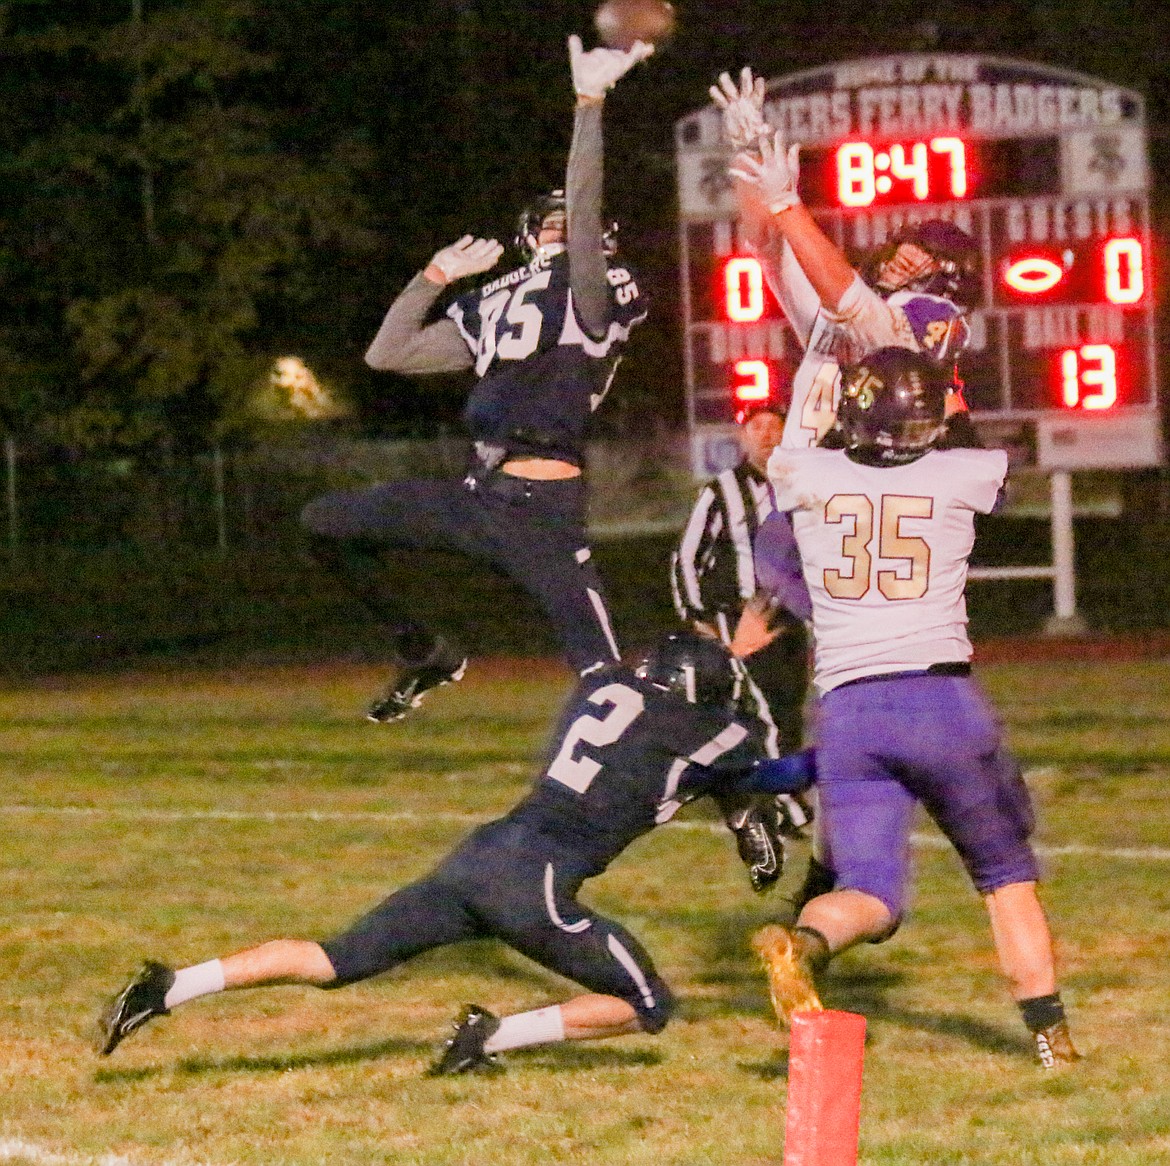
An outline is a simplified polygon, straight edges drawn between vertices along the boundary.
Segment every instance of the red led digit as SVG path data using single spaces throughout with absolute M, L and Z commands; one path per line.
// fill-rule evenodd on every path
M 931 198 L 967 198 L 970 186 L 965 143 L 959 137 L 941 136 L 924 141 L 894 143 L 878 152 L 867 142 L 844 143 L 835 153 L 837 201 L 843 207 L 867 207 L 888 195 L 905 200 L 904 189 L 914 200 L 925 201 Z M 932 156 L 938 156 L 938 163 L 932 166 Z
M 950 194 L 956 198 L 963 198 L 967 196 L 968 186 L 965 145 L 962 140 L 956 137 L 938 137 L 930 141 L 931 152 L 950 155 Z
M 873 202 L 876 192 L 875 158 L 873 148 L 866 143 L 846 143 L 837 152 L 838 197 L 841 204 L 850 207 L 870 206 Z
M 729 261 L 724 269 L 725 303 L 727 318 L 734 322 L 755 322 L 763 316 L 765 306 L 763 273 L 759 261 L 749 257 L 736 257 Z
M 1060 282 L 1064 274 L 1064 269 L 1054 261 L 1044 256 L 1029 256 L 1011 263 L 1004 271 L 1004 282 L 1012 289 L 1022 294 L 1035 295 L 1049 291 Z
M 734 385 L 734 395 L 736 400 L 743 403 L 765 401 L 769 399 L 771 391 L 770 384 L 770 371 L 767 363 L 763 360 L 745 359 L 736 362 L 734 366 L 735 376 L 745 378 Z
M 890 147 L 890 172 L 897 179 L 910 182 L 914 197 L 918 200 L 925 200 L 929 193 L 929 176 L 927 164 L 927 148 L 925 143 L 917 142 L 910 145 L 909 150 L 898 143 Z
M 1116 404 L 1118 395 L 1116 353 L 1112 346 L 1104 344 L 1089 344 L 1076 349 L 1066 349 L 1060 355 L 1062 401 L 1066 408 L 1100 411 L 1111 408 Z
M 1115 305 L 1133 304 L 1140 301 L 1144 293 L 1143 249 L 1140 241 L 1134 238 L 1113 238 L 1106 243 L 1103 251 L 1105 281 L 1104 286 L 1106 298 Z

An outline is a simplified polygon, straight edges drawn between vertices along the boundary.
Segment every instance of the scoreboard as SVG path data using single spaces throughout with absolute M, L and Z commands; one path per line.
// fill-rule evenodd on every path
M 981 250 L 981 289 L 969 315 L 973 338 L 959 365 L 973 417 L 989 442 L 1007 447 L 1015 462 L 1050 468 L 1131 468 L 1160 464 L 1163 458 L 1155 363 L 1154 278 L 1150 230 L 1145 112 L 1141 95 L 1100 80 L 1028 62 L 954 54 L 915 54 L 842 62 L 768 82 L 765 114 L 790 142 L 801 142 L 799 191 L 805 204 L 855 265 L 905 225 L 933 218 L 950 220 L 973 236 Z M 737 411 L 753 401 L 787 402 L 788 387 L 802 352 L 755 260 L 739 235 L 719 111 L 713 105 L 683 118 L 675 127 L 688 410 L 696 474 L 709 475 L 734 456 L 732 425 Z

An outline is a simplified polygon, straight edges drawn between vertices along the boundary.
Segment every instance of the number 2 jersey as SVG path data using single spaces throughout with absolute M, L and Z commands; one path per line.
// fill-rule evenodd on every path
M 624 667 L 613 667 L 582 679 L 560 718 L 543 772 L 528 795 L 505 817 L 522 822 L 545 837 L 588 878 L 598 874 L 635 839 L 670 819 L 684 803 L 713 792 L 789 792 L 808 783 L 793 780 L 782 786 L 768 779 L 772 773 L 759 743 L 732 712 L 690 704 L 678 695 L 662 691 Z
M 816 686 L 823 691 L 866 676 L 924 669 L 933 664 L 968 661 L 973 653 L 966 629 L 965 589 L 969 556 L 975 539 L 974 516 L 993 511 L 1007 475 L 1007 454 L 1001 450 L 935 450 L 904 466 L 872 467 L 852 461 L 844 451 L 776 449 L 767 465 L 779 511 L 790 512 L 813 608 Z
M 530 263 L 497 277 L 455 300 L 447 310 L 472 354 L 478 380 L 467 401 L 464 416 L 473 440 L 502 449 L 508 455 L 554 458 L 580 464 L 588 419 L 606 395 L 631 329 L 646 317 L 646 306 L 630 269 L 612 261 L 606 267 L 609 298 L 608 322 L 600 335 L 590 335 L 577 317 L 570 285 L 569 255 L 563 244 L 543 248 Z

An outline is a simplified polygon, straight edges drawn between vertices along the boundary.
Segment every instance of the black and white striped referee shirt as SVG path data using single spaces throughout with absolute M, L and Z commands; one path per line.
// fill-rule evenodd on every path
M 675 606 L 680 618 L 689 622 L 700 621 L 716 626 L 725 642 L 729 641 L 744 605 L 757 590 L 753 543 L 758 526 L 773 510 L 771 491 L 766 477 L 744 459 L 735 468 L 724 471 L 706 485 L 700 493 L 672 558 L 671 582 Z

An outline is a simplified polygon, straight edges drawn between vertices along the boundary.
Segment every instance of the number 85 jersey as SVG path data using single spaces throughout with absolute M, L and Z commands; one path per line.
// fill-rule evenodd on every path
M 994 510 L 1007 474 L 1007 455 L 1001 450 L 934 450 L 906 465 L 876 467 L 855 463 L 844 451 L 780 449 L 775 450 L 767 467 L 778 510 L 790 512 L 813 609 L 816 685 L 822 692 L 866 676 L 925 669 L 934 664 L 969 661 L 973 653 L 966 629 L 965 588 L 976 514 Z
M 542 249 L 530 263 L 500 276 L 454 301 L 447 310 L 471 352 L 479 381 L 470 394 L 464 413 L 473 440 L 503 447 L 508 455 L 540 456 L 581 463 L 587 419 L 603 400 L 632 328 L 647 316 L 643 297 L 629 269 L 615 262 L 607 266 L 609 310 L 604 332 L 591 336 L 574 311 L 568 251 L 560 245 Z

